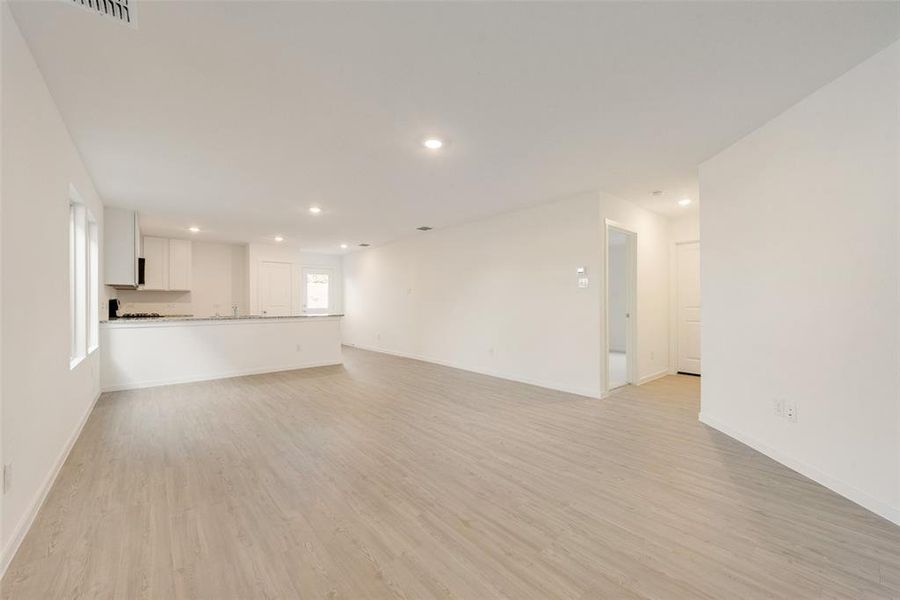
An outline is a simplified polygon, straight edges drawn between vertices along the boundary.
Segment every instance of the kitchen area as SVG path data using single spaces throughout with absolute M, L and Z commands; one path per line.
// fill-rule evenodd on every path
M 172 232 L 142 231 L 140 214 L 132 210 L 107 206 L 104 216 L 104 271 L 106 319 L 101 317 L 101 385 L 104 392 L 341 363 L 341 289 L 339 256 L 307 254 L 284 244 L 251 243 L 239 244 L 203 239 L 197 227 L 185 228 L 186 235 L 175 237 Z

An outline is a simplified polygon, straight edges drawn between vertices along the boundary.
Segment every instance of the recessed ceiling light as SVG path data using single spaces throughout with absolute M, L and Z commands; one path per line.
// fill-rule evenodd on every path
M 427 148 L 433 150 L 437 150 L 441 148 L 444 144 L 442 140 L 437 138 L 429 138 L 423 141 L 423 145 Z
M 347 249 L 349 244 L 343 243 L 339 245 L 341 249 Z
M 274 239 L 277 242 L 281 242 L 284 240 L 283 236 L 277 235 L 279 236 L 275 236 Z
M 678 201 L 678 205 L 683 206 L 687 206 L 691 204 L 692 200 L 689 198 L 684 198 Z
M 200 231 L 199 227 L 194 226 L 190 226 L 192 227 L 189 227 L 189 231 L 193 233 L 197 233 Z
M 312 206 L 309 208 L 309 212 L 313 214 L 317 214 L 321 213 L 322 209 L 320 207 L 316 206 Z

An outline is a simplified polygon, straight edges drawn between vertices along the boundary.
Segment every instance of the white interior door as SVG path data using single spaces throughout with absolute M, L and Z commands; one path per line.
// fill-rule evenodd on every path
M 701 371 L 700 345 L 701 317 L 700 273 L 700 254 L 699 241 L 677 245 L 677 319 L 677 340 L 678 352 L 677 371 L 699 375 Z
M 333 291 L 334 275 L 332 269 L 324 268 L 302 268 L 302 307 L 304 313 L 326 313 L 331 312 L 333 301 Z
M 259 276 L 260 307 L 262 314 L 270 316 L 287 316 L 291 314 L 292 295 L 291 297 L 292 283 L 291 279 L 292 267 L 291 263 L 273 262 L 261 262 Z

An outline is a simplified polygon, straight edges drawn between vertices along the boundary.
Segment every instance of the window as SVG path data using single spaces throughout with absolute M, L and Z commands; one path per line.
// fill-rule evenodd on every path
M 86 355 L 98 347 L 99 289 L 99 234 L 96 222 L 84 204 L 74 187 L 70 186 L 69 223 L 69 291 L 70 329 L 70 368 L 77 366 Z
M 87 289 L 86 275 L 85 212 L 84 206 L 73 202 L 70 206 L 70 301 L 70 366 L 74 367 L 85 357 L 85 339 L 86 309 L 85 296 Z
M 100 285 L 99 264 L 99 230 L 96 222 L 92 220 L 88 213 L 88 236 L 89 240 L 88 253 L 89 258 L 88 285 L 88 354 L 99 348 L 99 315 L 100 311 L 99 296 Z
M 331 300 L 331 287 L 332 275 L 330 270 L 326 269 L 303 269 L 303 284 L 304 312 L 313 313 L 324 313 L 329 311 Z

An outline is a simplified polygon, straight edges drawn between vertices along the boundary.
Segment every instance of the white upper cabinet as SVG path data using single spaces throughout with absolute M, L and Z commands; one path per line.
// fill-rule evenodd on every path
M 143 256 L 145 260 L 145 281 L 142 289 L 146 290 L 173 291 L 190 291 L 192 280 L 192 242 L 188 240 L 173 239 L 145 236 L 143 240 Z
M 104 252 L 104 284 L 119 288 L 127 288 L 134 289 L 138 287 L 138 260 L 141 242 L 138 215 L 136 211 L 112 207 L 105 207 L 104 212 L 104 234 L 103 238 Z
M 169 266 L 169 290 L 188 291 L 191 289 L 192 277 L 192 242 L 188 240 L 170 239 L 169 244 L 168 256 Z
M 145 260 L 145 273 L 143 290 L 168 290 L 170 281 L 169 276 L 169 239 L 146 236 L 143 239 L 143 256 Z

